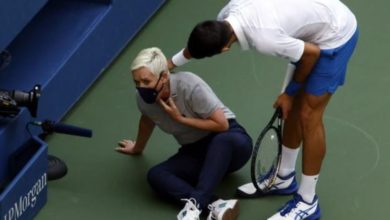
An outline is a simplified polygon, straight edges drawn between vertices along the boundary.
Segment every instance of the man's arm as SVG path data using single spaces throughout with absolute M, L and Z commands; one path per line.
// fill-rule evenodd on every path
M 187 48 L 184 48 L 176 54 L 170 59 L 167 61 L 168 65 L 168 67 L 170 70 L 178 66 L 184 65 L 186 63 L 192 58 L 190 53 L 189 52 Z
M 291 80 L 286 88 L 282 90 L 283 93 L 278 97 L 273 106 L 276 107 L 281 107 L 283 112 L 283 118 L 286 119 L 291 108 L 292 104 L 293 96 L 297 94 L 300 89 L 313 69 L 320 55 L 320 48 L 316 45 L 309 43 L 304 43 L 304 50 L 302 55 L 296 67 Z M 289 75 L 289 70 L 292 71 L 294 70 L 294 67 L 290 66 L 287 71 L 287 75 Z M 285 77 L 289 79 L 289 76 Z
M 304 50 L 301 58 L 299 61 L 294 73 L 293 80 L 298 83 L 304 83 L 307 77 L 311 72 L 318 59 L 320 55 L 320 49 L 317 45 L 310 43 L 305 42 L 304 46 Z

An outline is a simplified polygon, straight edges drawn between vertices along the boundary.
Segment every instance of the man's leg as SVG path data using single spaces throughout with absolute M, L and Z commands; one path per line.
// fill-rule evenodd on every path
M 322 118 L 326 107 L 331 97 L 330 92 L 320 96 L 317 96 L 306 93 L 304 93 L 301 99 L 299 115 L 299 123 L 301 127 L 303 148 L 303 159 L 302 163 L 303 167 L 303 172 L 300 185 L 297 194 L 295 194 L 293 199 L 286 203 L 283 208 L 269 219 L 270 220 L 290 219 L 303 218 L 318 219 L 321 214 L 318 201 L 315 190 L 323 159 L 325 155 L 325 133 Z
M 323 122 L 323 115 L 326 107 L 332 95 L 329 93 L 319 96 L 317 96 L 306 93 L 302 96 L 300 113 L 299 117 L 302 130 L 303 145 L 302 168 L 302 175 L 301 182 L 298 193 L 304 201 L 311 203 L 314 199 L 316 194 L 315 191 L 323 159 L 324 159 L 326 150 L 325 137 L 325 132 Z
M 283 132 L 282 143 L 289 148 L 294 149 L 299 148 L 300 145 L 302 140 L 302 135 L 299 115 L 300 117 L 300 112 L 303 94 L 303 90 L 302 90 L 294 97 L 293 104 L 291 111 L 290 111 L 287 119 L 285 119 L 283 127 Z
M 303 89 L 294 97 L 292 109 L 289 113 L 288 118 L 284 122 L 282 138 L 282 154 L 281 163 L 279 171 L 279 176 L 284 177 L 289 175 L 295 171 L 296 164 L 296 160 L 298 156 L 299 150 L 300 145 L 302 141 L 302 129 L 300 125 L 300 112 L 303 94 Z
M 298 156 L 299 151 L 299 147 L 302 140 L 302 134 L 301 130 L 299 114 L 302 100 L 303 93 L 303 89 L 294 97 L 292 109 L 289 113 L 288 118 L 284 122 L 282 136 L 282 153 L 281 162 L 277 177 L 272 188 L 265 194 L 262 192 L 258 192 L 256 187 L 251 182 L 244 184 L 237 188 L 236 194 L 240 197 L 247 198 L 261 197 L 265 195 L 271 195 L 275 194 L 280 195 L 290 195 L 296 193 L 298 187 L 297 182 L 295 176 L 295 172 L 296 160 Z M 262 181 L 268 181 L 267 179 Z
M 327 93 L 320 96 L 310 95 L 312 94 L 305 93 L 302 98 L 302 105 L 300 113 L 300 123 L 302 127 L 303 147 L 303 173 L 306 175 L 315 175 L 319 174 L 324 156 L 325 156 L 325 132 L 323 122 L 323 115 L 326 107 L 332 95 L 333 94 Z
M 283 169 L 290 170 L 295 170 L 295 162 L 297 153 L 291 152 L 298 148 L 303 140 L 303 173 L 307 175 L 316 175 L 319 173 L 323 158 L 325 154 L 325 134 L 322 119 L 326 106 L 331 98 L 331 94 L 327 93 L 321 96 L 317 96 L 306 93 L 301 93 L 294 98 L 293 106 L 288 118 L 285 120 L 283 134 L 283 149 L 287 149 L 288 152 L 284 155 L 282 157 L 280 174 L 283 176 L 289 173 L 283 173 Z

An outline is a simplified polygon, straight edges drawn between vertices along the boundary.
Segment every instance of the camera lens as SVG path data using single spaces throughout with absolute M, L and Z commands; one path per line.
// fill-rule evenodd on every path
M 28 92 L 26 92 L 18 90 L 13 90 L 11 94 L 11 97 L 17 102 L 19 106 L 27 107 L 33 117 L 36 117 L 37 114 L 38 102 L 40 95 L 40 85 L 35 85 L 32 90 L 31 90 Z
M 25 106 L 29 105 L 29 104 L 31 101 L 31 95 L 28 93 L 23 91 L 15 90 L 14 90 L 11 95 L 16 102 L 21 106 Z
M 37 117 L 38 103 L 40 97 L 41 87 L 40 85 L 35 85 L 31 91 L 27 92 L 18 90 L 8 91 L 4 90 L 0 90 L 0 116 L 13 117 L 17 115 L 20 111 L 19 107 L 26 107 L 29 111 L 32 117 Z

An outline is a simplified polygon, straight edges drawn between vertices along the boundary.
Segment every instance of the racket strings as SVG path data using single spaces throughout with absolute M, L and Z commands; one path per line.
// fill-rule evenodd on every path
M 270 128 L 264 135 L 261 140 L 259 149 L 257 157 L 256 174 L 258 186 L 262 191 L 268 190 L 274 183 L 276 179 L 278 163 L 279 153 L 279 140 L 278 135 L 276 129 Z

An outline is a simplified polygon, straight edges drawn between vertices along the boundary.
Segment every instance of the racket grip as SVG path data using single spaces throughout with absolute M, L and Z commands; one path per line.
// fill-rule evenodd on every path
M 296 68 L 296 66 L 292 63 L 288 63 L 285 76 L 282 87 L 281 92 L 281 94 L 284 93 L 288 85 L 292 79 L 294 74 L 294 72 Z

